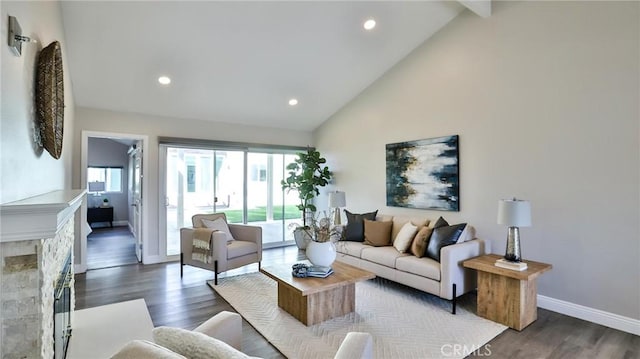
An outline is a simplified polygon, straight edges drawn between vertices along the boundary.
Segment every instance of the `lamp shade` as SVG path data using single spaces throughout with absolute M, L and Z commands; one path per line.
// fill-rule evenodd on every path
M 497 223 L 511 227 L 526 227 L 531 226 L 531 206 L 529 201 L 523 200 L 514 199 L 508 200 L 499 200 Z
M 337 191 L 333 192 L 329 192 L 328 195 L 328 207 L 331 208 L 345 207 L 346 205 L 346 199 L 345 192 Z
M 101 192 L 105 191 L 105 182 L 102 182 L 96 181 L 94 182 L 89 182 L 88 185 L 88 191 L 91 192 Z

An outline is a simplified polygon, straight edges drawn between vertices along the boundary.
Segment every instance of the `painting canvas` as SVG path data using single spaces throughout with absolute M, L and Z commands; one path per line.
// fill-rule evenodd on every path
M 386 144 L 386 172 L 387 206 L 452 211 L 459 211 L 459 176 L 458 135 L 390 144 Z

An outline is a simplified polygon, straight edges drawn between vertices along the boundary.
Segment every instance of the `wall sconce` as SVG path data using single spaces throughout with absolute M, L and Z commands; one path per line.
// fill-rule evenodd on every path
M 22 31 L 20 26 L 16 18 L 10 15 L 8 23 L 9 24 L 8 39 L 8 44 L 13 53 L 17 56 L 21 56 L 22 48 L 22 42 L 33 43 L 38 42 L 26 36 L 22 36 Z

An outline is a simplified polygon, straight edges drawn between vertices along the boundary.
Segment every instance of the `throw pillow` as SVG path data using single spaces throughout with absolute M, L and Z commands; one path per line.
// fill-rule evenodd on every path
M 120 349 L 117 353 L 112 356 L 111 359 L 187 359 L 183 356 L 173 352 L 166 348 L 151 342 L 144 340 L 133 340 Z
M 391 231 L 393 222 L 389 221 L 375 221 L 364 219 L 364 243 L 369 245 L 376 246 L 385 246 L 390 245 L 391 241 Z
M 204 226 L 207 228 L 218 230 L 218 231 L 223 232 L 227 235 L 227 241 L 228 243 L 234 240 L 234 239 L 230 232 L 227 222 L 222 218 L 218 218 L 214 220 L 213 221 L 205 219 L 201 220 Z
M 411 253 L 415 256 L 419 258 L 424 257 L 425 253 L 426 253 L 427 245 L 429 241 L 432 234 L 433 229 L 426 226 L 420 229 L 414 238 L 411 247 Z
M 463 223 L 450 226 L 444 226 L 433 229 L 433 231 L 427 247 L 427 256 L 439 262 L 440 262 L 440 252 L 441 248 L 450 245 L 455 244 L 462 233 L 467 223 Z
M 225 343 L 217 339 L 208 336 L 204 334 L 179 328 L 165 327 L 157 327 L 152 330 L 154 341 L 158 344 L 186 357 L 192 359 L 214 359 L 218 358 L 239 359 L 248 359 L 248 356 Z
M 444 218 L 440 216 L 435 222 L 431 222 L 429 226 L 429 227 L 433 229 L 445 226 L 448 226 L 449 224 Z
M 470 225 L 466 225 L 457 242 L 455 243 L 461 243 L 472 240 L 476 238 L 476 232 L 474 227 Z
M 345 213 L 347 218 L 347 224 L 345 228 L 344 237 L 346 241 L 351 241 L 364 242 L 364 219 L 371 220 L 371 221 L 375 220 L 378 210 L 372 212 L 361 214 L 356 214 L 352 213 L 345 209 Z
M 394 247 L 401 253 L 407 252 L 412 243 L 413 240 L 418 230 L 418 227 L 414 225 L 410 222 L 406 222 L 408 223 L 404 224 L 393 242 Z

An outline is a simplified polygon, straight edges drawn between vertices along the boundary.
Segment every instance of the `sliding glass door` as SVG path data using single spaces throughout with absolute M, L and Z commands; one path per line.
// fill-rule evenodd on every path
M 180 228 L 192 226 L 191 218 L 194 214 L 224 212 L 230 223 L 245 223 L 263 227 L 263 247 L 283 245 L 293 242 L 292 232 L 288 227 L 291 222 L 301 222 L 301 213 L 296 206 L 298 202 L 297 192 L 288 193 L 282 190 L 280 182 L 285 177 L 285 166 L 296 158 L 295 154 L 269 151 L 231 150 L 162 145 L 165 156 L 165 174 L 166 256 L 172 256 L 180 253 Z
M 247 222 L 253 225 L 257 225 L 263 227 L 263 245 L 267 247 L 286 241 L 293 240 L 292 232 L 288 227 L 291 222 L 300 222 L 301 213 L 296 206 L 298 200 L 297 193 L 288 193 L 282 190 L 281 182 L 285 177 L 286 165 L 295 159 L 295 155 L 278 153 L 249 152 L 247 161 L 248 165 L 247 188 L 247 211 L 248 215 Z

